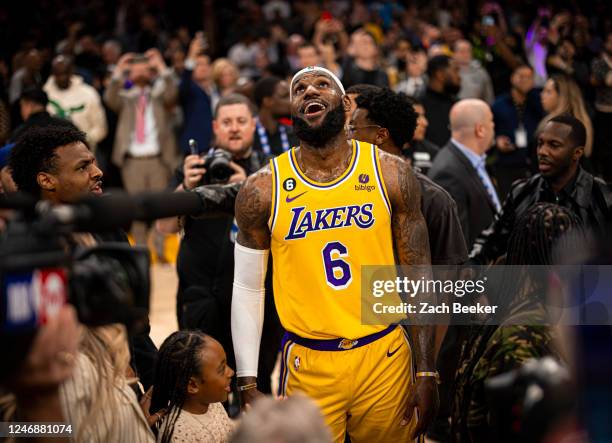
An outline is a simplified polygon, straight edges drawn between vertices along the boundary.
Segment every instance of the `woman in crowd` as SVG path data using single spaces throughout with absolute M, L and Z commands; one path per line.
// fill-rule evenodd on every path
M 569 76 L 556 74 L 550 77 L 546 82 L 541 94 L 541 102 L 546 115 L 540 123 L 538 131 L 552 118 L 565 113 L 569 113 L 581 121 L 585 126 L 587 133 L 587 140 L 584 152 L 585 157 L 590 157 L 592 152 L 593 136 L 593 130 L 590 118 L 585 105 L 582 94 L 577 84 Z
M 166 443 L 175 442 L 208 442 L 215 443 L 228 441 L 233 425 L 221 403 L 227 400 L 234 371 L 227 365 L 225 352 L 220 344 L 215 339 L 198 331 L 179 331 L 170 335 L 164 342 L 159 351 L 150 411 L 164 411 L 165 415 L 159 427 L 158 442 Z
M 130 384 L 136 382 L 136 378 L 127 376 L 133 373 L 129 365 L 130 357 L 125 326 L 116 324 L 107 326 L 82 328 L 80 332 L 81 337 L 78 352 L 74 354 L 64 352 L 59 355 L 67 365 L 74 365 L 73 375 L 60 386 L 59 397 L 65 421 L 72 425 L 72 437 L 75 442 L 95 442 L 154 443 L 154 436 L 137 400 L 136 395 Z M 5 403 L 10 414 L 11 407 Z
M 239 70 L 233 62 L 226 58 L 217 58 L 212 65 L 213 75 L 213 79 L 220 97 L 222 97 L 231 93 L 236 92 L 239 78 Z
M 76 357 L 76 369 L 72 378 L 61 386 L 61 398 L 66 414 L 66 422 L 73 424 L 77 431 L 77 441 L 96 442 L 152 442 L 154 437 L 139 405 L 134 391 L 130 385 L 137 382 L 129 365 L 130 357 L 126 331 L 123 325 L 116 324 L 94 328 L 84 328 L 79 352 Z

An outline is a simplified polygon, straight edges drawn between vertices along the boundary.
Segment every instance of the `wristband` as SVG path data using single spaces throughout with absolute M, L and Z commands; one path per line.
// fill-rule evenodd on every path
M 416 378 L 417 378 L 433 377 L 438 385 L 441 383 L 440 378 L 438 371 L 422 371 L 416 373 Z
M 244 391 L 257 388 L 257 383 L 249 383 L 251 384 L 241 385 L 243 386 L 238 386 L 238 390 L 242 392 L 243 391 Z

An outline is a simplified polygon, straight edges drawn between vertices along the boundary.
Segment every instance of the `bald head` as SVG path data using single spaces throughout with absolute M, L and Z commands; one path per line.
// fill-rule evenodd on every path
M 466 99 L 458 102 L 453 106 L 450 112 L 450 122 L 452 138 L 463 144 L 479 154 L 483 153 L 490 148 L 494 134 L 494 130 L 493 115 L 487 103 L 478 99 Z

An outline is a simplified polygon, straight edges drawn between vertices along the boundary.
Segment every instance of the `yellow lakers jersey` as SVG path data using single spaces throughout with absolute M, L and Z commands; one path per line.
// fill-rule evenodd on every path
M 321 339 L 341 338 L 356 339 L 385 329 L 385 325 L 364 325 L 361 321 L 361 265 L 394 265 L 394 258 L 391 227 L 391 207 L 381 172 L 378 148 L 370 144 L 353 140 L 351 161 L 346 171 L 334 181 L 323 183 L 310 180 L 299 168 L 294 148 L 271 161 L 273 180 L 272 207 L 269 222 L 273 263 L 274 296 L 279 317 L 285 329 L 306 338 Z

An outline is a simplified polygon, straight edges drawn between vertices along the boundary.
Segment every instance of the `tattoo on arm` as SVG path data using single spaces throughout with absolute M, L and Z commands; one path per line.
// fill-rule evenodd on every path
M 392 223 L 392 231 L 398 264 L 406 266 L 408 277 L 412 279 L 431 278 L 431 270 L 429 266 L 431 262 L 427 227 L 421 211 L 421 199 L 420 184 L 408 164 L 398 159 L 393 163 L 387 184 L 393 206 Z M 421 325 L 409 323 L 408 329 L 411 336 L 417 370 L 424 371 L 433 370 L 435 365 L 435 326 Z M 425 301 L 435 304 L 435 294 L 425 293 L 419 295 L 413 300 L 417 303 L 420 296 Z
M 269 167 L 266 167 L 248 178 L 236 197 L 235 215 L 239 230 L 237 238 L 237 242 L 243 246 L 254 249 L 270 249 L 270 233 L 267 222 L 270 215 L 272 179 Z
M 418 265 L 431 263 L 427 228 L 420 209 L 421 205 L 420 185 L 409 167 L 399 166 L 397 180 L 399 191 L 398 199 L 400 208 L 394 208 L 392 222 L 393 235 L 399 262 L 403 265 Z

